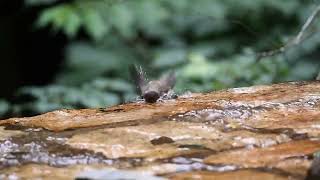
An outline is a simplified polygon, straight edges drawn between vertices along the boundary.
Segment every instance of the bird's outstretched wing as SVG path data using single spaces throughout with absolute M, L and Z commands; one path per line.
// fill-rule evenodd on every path
M 129 68 L 129 70 L 133 80 L 134 80 L 136 86 L 137 94 L 138 92 L 141 96 L 143 92 L 142 93 L 142 89 L 146 86 L 147 82 L 146 74 L 143 70 L 141 66 L 134 65 L 132 64 Z
M 164 87 L 164 91 L 167 91 L 171 89 L 175 86 L 176 80 L 176 76 L 174 71 L 170 71 L 170 72 L 161 77 L 160 80 L 161 85 Z

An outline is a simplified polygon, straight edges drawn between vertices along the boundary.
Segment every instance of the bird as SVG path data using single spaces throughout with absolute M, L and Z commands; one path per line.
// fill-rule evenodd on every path
M 130 67 L 131 75 L 132 75 L 136 85 L 137 89 L 138 92 L 145 101 L 145 102 L 149 103 L 153 103 L 157 102 L 158 99 L 166 94 L 171 90 L 172 90 L 176 82 L 176 77 L 174 71 L 171 71 L 160 78 L 161 79 L 148 81 L 146 75 L 141 66 L 134 65 Z

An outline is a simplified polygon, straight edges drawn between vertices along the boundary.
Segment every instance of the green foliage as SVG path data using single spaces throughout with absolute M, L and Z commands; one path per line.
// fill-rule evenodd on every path
M 5 116 L 9 113 L 10 109 L 10 104 L 6 101 L 2 99 L 0 99 L 0 117 L 7 117 Z
M 58 75 L 54 84 L 47 87 L 27 88 L 21 92 L 32 95 L 36 99 L 30 104 L 16 105 L 21 113 L 26 106 L 37 113 L 58 108 L 96 107 L 116 104 L 134 97 L 134 88 L 129 80 L 128 68 L 130 64 L 136 63 L 144 65 L 151 76 L 157 76 L 169 69 L 176 69 L 178 76 L 176 91 L 183 92 L 187 90 L 200 92 L 232 87 L 271 83 L 292 80 L 306 80 L 313 79 L 320 64 L 315 54 L 319 47 L 320 35 L 316 34 L 300 45 L 281 55 L 263 59 L 259 62 L 255 62 L 255 53 L 280 47 L 295 36 L 315 6 L 315 2 L 310 0 L 226 0 L 222 1 L 204 0 L 191 1 L 185 0 L 78 0 L 50 5 L 54 1 L 36 0 L 27 0 L 29 6 L 48 4 L 39 15 L 37 22 L 38 27 L 51 26 L 54 31 L 63 31 L 70 39 L 70 43 L 66 49 L 66 60 L 64 68 Z M 90 39 L 79 41 L 77 36 L 81 28 Z M 312 28 L 316 29 L 320 24 L 318 20 Z
M 16 105 L 14 105 L 14 114 L 24 114 L 31 115 L 35 113 L 41 113 L 61 108 L 84 108 L 88 107 L 91 108 L 107 106 L 117 104 L 125 100 L 133 100 L 134 94 L 132 85 L 120 79 L 112 79 L 100 78 L 88 83 L 83 84 L 79 87 L 75 87 L 64 85 L 52 85 L 45 87 L 26 87 L 21 89 L 18 93 L 18 97 L 31 97 L 32 100 Z M 1 108 L 3 103 L 0 103 L 0 110 Z
M 69 37 L 74 37 L 77 33 L 80 27 L 84 26 L 85 30 L 95 39 L 100 39 L 108 30 L 108 29 L 102 18 L 100 14 L 93 9 L 89 8 L 88 9 L 84 9 L 74 5 L 64 4 L 65 5 L 60 5 L 52 7 L 44 11 L 36 24 L 40 27 L 48 26 L 50 23 L 55 31 L 60 30 L 64 31 Z
M 313 153 L 313 156 L 317 158 L 320 158 L 320 151 L 316 151 L 318 152 Z
M 40 5 L 46 5 L 59 1 L 57 0 L 25 0 L 25 4 L 29 6 Z

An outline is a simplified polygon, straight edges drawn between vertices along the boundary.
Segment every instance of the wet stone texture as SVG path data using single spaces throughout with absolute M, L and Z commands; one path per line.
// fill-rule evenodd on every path
M 59 110 L 33 117 L 15 118 L 0 121 L 0 179 L 74 179 L 82 175 L 86 176 L 101 171 L 104 176 L 108 176 L 108 172 L 116 177 L 125 177 L 130 176 L 153 179 L 304 179 L 312 162 L 314 153 L 320 151 L 320 82 L 292 82 L 271 85 L 237 88 L 202 94 L 188 94 L 172 100 L 165 100 L 152 104 L 142 102 L 130 103 L 107 108 L 74 110 Z

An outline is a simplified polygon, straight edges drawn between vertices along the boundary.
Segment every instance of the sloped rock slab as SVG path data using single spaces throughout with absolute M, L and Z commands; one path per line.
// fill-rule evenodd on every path
M 192 94 L 181 96 L 177 99 L 160 101 L 154 104 L 148 104 L 143 102 L 129 103 L 108 108 L 73 110 L 59 110 L 32 117 L 14 118 L 0 121 L 0 179 L 20 178 L 59 179 L 73 179 L 86 170 L 94 172 L 107 168 L 117 171 L 117 176 L 123 172 L 129 172 L 140 178 L 139 173 L 147 174 L 153 177 L 159 176 L 163 179 L 253 179 L 304 179 L 313 159 L 313 153 L 320 151 L 320 82 L 291 82 L 278 84 L 229 89 L 205 94 Z

